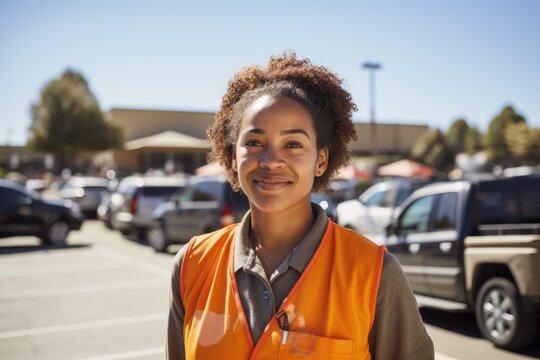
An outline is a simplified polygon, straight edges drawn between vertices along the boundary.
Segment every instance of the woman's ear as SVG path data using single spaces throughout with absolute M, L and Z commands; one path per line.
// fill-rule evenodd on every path
M 324 174 L 328 166 L 328 162 L 329 152 L 327 147 L 324 147 L 318 150 L 317 166 L 316 164 L 316 167 L 315 176 L 318 177 Z
M 237 168 L 236 155 L 236 151 L 233 150 L 232 155 L 232 161 L 231 166 L 233 171 L 236 172 L 238 171 Z

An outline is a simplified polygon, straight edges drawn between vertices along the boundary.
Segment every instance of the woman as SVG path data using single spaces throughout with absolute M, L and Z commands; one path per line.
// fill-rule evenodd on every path
M 350 159 L 346 144 L 356 136 L 351 117 L 356 108 L 337 75 L 290 54 L 271 59 L 267 68 L 249 67 L 238 73 L 230 83 L 213 126 L 207 132 L 213 147 L 209 158 L 224 166 L 233 189 L 245 192 L 251 207 L 241 223 L 193 238 L 175 257 L 172 277 L 167 349 L 168 359 L 197 358 L 285 358 L 304 357 L 321 358 L 432 359 L 434 355 L 432 342 L 426 332 L 410 289 L 397 260 L 367 239 L 328 220 L 322 208 L 310 202 L 310 193 L 324 188 L 330 179 Z

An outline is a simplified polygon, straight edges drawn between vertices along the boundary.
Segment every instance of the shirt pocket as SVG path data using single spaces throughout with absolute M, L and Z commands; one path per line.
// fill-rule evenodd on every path
M 355 356 L 355 342 L 347 339 L 336 339 L 317 336 L 308 333 L 292 332 L 287 333 L 287 340 L 280 348 L 278 359 L 353 359 Z

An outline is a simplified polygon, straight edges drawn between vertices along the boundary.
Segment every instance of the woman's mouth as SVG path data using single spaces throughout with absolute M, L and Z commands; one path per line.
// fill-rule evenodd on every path
M 288 186 L 293 182 L 288 179 L 280 177 L 258 177 L 254 179 L 255 185 L 259 188 L 266 191 L 275 191 L 280 190 Z

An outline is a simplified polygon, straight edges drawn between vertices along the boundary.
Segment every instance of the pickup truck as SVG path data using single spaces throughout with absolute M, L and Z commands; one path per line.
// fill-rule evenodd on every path
M 405 200 L 399 214 L 387 228 L 386 247 L 398 258 L 418 300 L 419 306 L 435 307 L 453 311 L 474 311 L 480 333 L 497 346 L 510 350 L 524 347 L 535 339 L 539 323 L 540 303 L 540 176 L 523 177 L 472 182 L 464 181 L 437 183 L 418 189 Z

